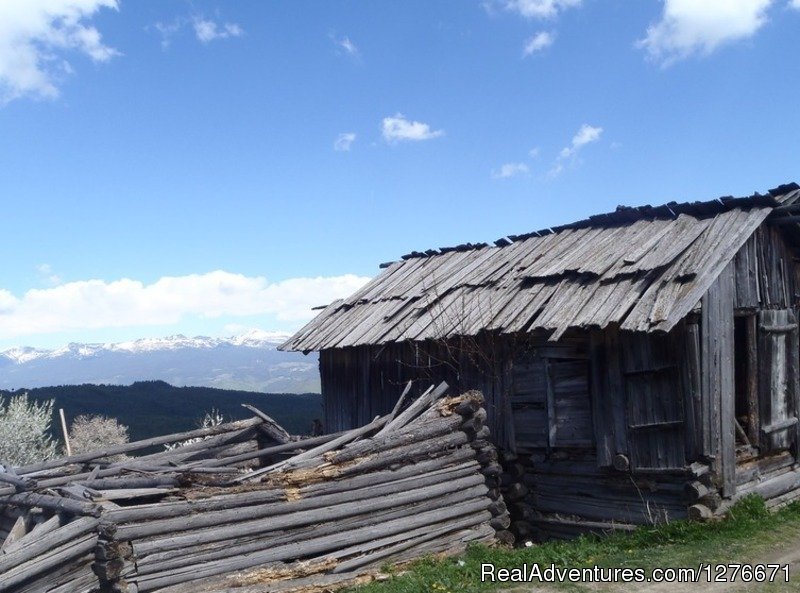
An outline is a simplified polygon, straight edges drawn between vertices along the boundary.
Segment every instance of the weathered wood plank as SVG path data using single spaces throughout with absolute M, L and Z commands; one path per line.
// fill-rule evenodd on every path
M 735 452 L 736 447 L 735 438 L 734 336 L 734 326 L 733 311 L 734 299 L 733 266 L 729 264 L 720 275 L 717 281 L 719 288 L 717 293 L 720 301 L 720 316 L 717 321 L 718 341 L 717 345 L 720 349 L 720 453 L 723 496 L 729 497 L 735 493 L 735 469 L 736 465 Z

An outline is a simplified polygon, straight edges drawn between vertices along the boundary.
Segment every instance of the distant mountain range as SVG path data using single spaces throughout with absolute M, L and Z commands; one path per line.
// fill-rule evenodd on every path
M 14 348 L 0 352 L 0 388 L 8 390 L 49 386 L 86 384 L 127 385 L 137 381 L 160 380 L 175 386 L 198 386 L 275 393 L 312 393 L 320 391 L 317 355 L 277 351 L 276 347 L 289 336 L 279 333 L 254 330 L 246 334 L 229 338 L 187 337 L 182 335 L 109 344 L 91 344 L 71 343 L 54 351 L 28 347 Z

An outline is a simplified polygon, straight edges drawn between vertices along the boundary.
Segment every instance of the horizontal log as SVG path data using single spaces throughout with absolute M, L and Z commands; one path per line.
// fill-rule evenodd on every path
M 420 502 L 362 515 L 358 515 L 340 520 L 316 524 L 312 530 L 302 526 L 290 529 L 265 537 L 261 534 L 213 543 L 206 543 L 169 550 L 155 550 L 145 553 L 137 546 L 137 564 L 140 574 L 147 574 L 250 553 L 264 549 L 346 531 L 358 527 L 379 524 L 396 519 L 415 515 L 419 512 L 430 510 L 431 501 Z M 460 492 L 437 499 L 436 506 L 442 507 L 465 500 Z
M 706 506 L 701 504 L 694 504 L 689 507 L 687 513 L 689 520 L 705 520 L 710 519 L 714 516 L 714 512 Z
M 478 525 L 486 520 L 486 515 L 481 512 L 454 519 L 449 518 L 440 523 L 393 535 L 368 541 L 362 544 L 342 548 L 325 554 L 325 560 L 337 560 L 354 556 L 352 563 L 338 563 L 337 567 L 344 566 L 348 567 L 362 564 L 363 559 L 368 563 L 376 562 L 396 554 L 406 548 L 391 550 L 384 547 L 426 534 L 432 535 L 431 539 L 452 532 Z M 321 530 L 312 534 L 306 533 L 297 538 L 287 534 L 275 540 L 261 540 L 243 545 L 234 544 L 225 549 L 210 553 L 201 553 L 156 564 L 149 562 L 139 563 L 139 575 L 144 576 L 165 572 L 212 561 L 256 552 L 288 544 L 297 543 L 325 536 L 345 533 L 343 529 L 336 529 L 337 524 L 323 524 Z M 350 521 L 347 526 L 348 530 L 379 524 L 375 521 L 364 523 Z M 381 523 L 402 517 L 403 513 L 391 512 Z M 306 561 L 312 564 L 316 561 L 312 559 Z M 422 511 L 430 511 L 422 507 Z
M 97 576 L 92 571 L 90 566 L 86 566 L 74 574 L 70 580 L 48 591 L 48 593 L 92 593 L 98 590 L 99 584 Z M 124 593 L 134 593 L 132 591 Z
M 108 523 L 118 524 L 156 520 L 258 505 L 266 505 L 279 502 L 283 504 L 287 496 L 286 490 L 282 487 L 266 487 L 262 490 L 258 490 L 216 495 L 212 497 L 175 502 L 165 502 L 104 511 L 103 520 Z M 344 481 L 324 482 L 299 489 L 296 493 L 297 499 L 291 504 L 297 504 L 302 500 L 340 493 L 350 493 L 357 489 L 391 483 L 396 484 L 408 479 L 415 479 L 422 474 L 437 475 L 450 460 L 444 458 L 443 463 L 425 462 L 397 470 L 357 476 Z M 455 471 L 460 476 L 469 474 L 474 465 L 460 463 L 445 471 L 440 472 L 452 477 Z M 462 457 L 451 459 L 458 462 Z
M 427 458 L 433 455 L 446 455 L 448 448 L 460 446 L 466 444 L 468 440 L 467 436 L 462 432 L 458 431 L 447 435 L 436 441 L 426 441 L 396 448 L 385 452 L 381 455 L 359 461 L 339 469 L 337 474 L 342 477 L 381 469 L 397 463 L 407 463 Z
M 387 421 L 386 417 L 378 417 L 368 424 L 359 428 L 344 432 L 336 438 L 318 446 L 303 452 L 289 459 L 265 468 L 260 469 L 233 480 L 233 483 L 238 483 L 251 481 L 268 473 L 274 472 L 279 469 L 288 470 L 294 465 L 299 464 L 308 459 L 312 459 L 319 455 L 337 448 L 344 444 L 381 428 Z
M 464 447 L 451 450 L 448 454 L 391 469 L 386 469 L 358 475 L 349 476 L 342 479 L 301 486 L 299 492 L 300 497 L 312 496 L 321 492 L 332 493 L 338 491 L 344 491 L 360 487 L 395 481 L 399 482 L 411 479 L 419 475 L 427 475 L 439 472 L 444 473 L 460 470 L 468 466 L 478 472 L 478 465 L 474 460 L 474 455 L 471 449 Z
M 332 454 L 328 459 L 331 463 L 338 464 L 345 463 L 369 455 L 379 454 L 384 451 L 394 449 L 404 445 L 408 445 L 429 439 L 434 439 L 459 429 L 462 419 L 458 416 L 450 416 L 427 422 L 422 426 L 410 425 L 401 430 L 358 441 Z
M 76 465 L 61 467 L 56 474 L 50 474 L 37 480 L 39 488 L 49 488 L 86 480 L 95 480 L 99 478 L 110 478 L 122 476 L 130 472 L 177 472 L 182 471 L 174 464 L 201 452 L 210 453 L 216 450 L 216 446 L 228 446 L 242 438 L 248 436 L 250 429 L 232 433 L 226 433 L 206 438 L 202 441 L 188 444 L 171 451 L 165 451 L 141 457 L 132 458 L 101 468 L 97 464 L 92 471 L 79 472 Z M 207 460 L 204 464 L 213 465 L 215 460 Z M 192 471 L 197 472 L 197 468 L 193 467 Z M 32 474 L 39 475 L 39 471 Z
M 360 504 L 340 504 L 307 511 L 293 512 L 278 516 L 272 516 L 251 521 L 231 524 L 224 524 L 220 527 L 187 533 L 183 535 L 165 537 L 138 542 L 135 546 L 136 553 L 146 553 L 155 549 L 174 549 L 179 547 L 224 540 L 231 538 L 278 531 L 290 528 L 384 510 L 393 506 L 413 503 L 438 497 L 457 491 L 479 498 L 484 507 L 488 506 L 488 502 L 483 496 L 486 487 L 481 484 L 475 484 L 474 478 L 464 478 L 413 491 L 361 502 Z M 119 527 L 117 537 L 121 539 L 138 539 L 145 533 L 152 532 L 152 527 L 147 524 Z
M 96 517 L 100 516 L 101 510 L 98 505 L 88 502 L 81 502 L 56 496 L 31 492 L 25 492 L 6 496 L 0 500 L 0 504 L 14 505 L 28 508 L 39 507 L 50 510 L 67 512 L 76 515 L 83 515 Z
M 338 559 L 347 557 L 359 553 L 360 555 L 345 561 L 340 561 L 332 572 L 337 573 L 353 572 L 364 566 L 379 562 L 390 561 L 395 555 L 421 544 L 461 530 L 471 528 L 484 522 L 487 517 L 484 513 L 468 515 L 467 516 L 433 525 L 428 525 L 387 538 L 382 538 L 370 541 L 367 546 L 360 546 L 348 548 L 336 552 L 332 555 Z
M 482 405 L 480 401 L 476 399 L 471 398 L 460 402 L 454 409 L 455 412 L 463 417 L 471 417 L 480 409 Z
M 691 501 L 695 501 L 709 494 L 709 488 L 705 485 L 698 481 L 694 481 L 686 484 L 685 489 L 686 498 Z
M 497 531 L 501 531 L 507 529 L 511 524 L 511 520 L 508 514 L 503 514 L 492 518 L 489 523 L 491 527 Z
M 146 579 L 140 578 L 137 582 L 140 592 L 151 591 L 177 583 L 203 579 L 225 573 L 251 568 L 265 563 L 288 558 L 299 558 L 325 553 L 338 548 L 392 535 L 425 526 L 438 523 L 445 519 L 484 512 L 487 520 L 490 514 L 482 509 L 483 501 L 474 499 L 443 509 L 436 509 L 413 516 L 349 531 L 307 541 L 296 544 L 288 544 L 232 560 L 223 560 L 188 568 L 184 571 L 173 571 L 167 574 L 155 575 Z
M 506 504 L 501 500 L 491 502 L 487 509 L 494 516 L 506 514 L 508 511 Z
M 486 476 L 500 476 L 502 473 L 502 467 L 497 463 L 491 463 L 481 467 L 481 473 Z
M 16 490 L 28 490 L 36 488 L 36 481 L 28 478 L 23 478 L 0 471 L 0 483 L 5 483 L 14 486 Z
M 280 445 L 275 445 L 236 455 L 215 460 L 209 460 L 205 465 L 209 467 L 220 467 L 254 459 L 267 458 L 291 451 L 303 451 L 332 441 L 343 434 L 342 432 L 293 441 Z
M 594 521 L 572 519 L 568 519 L 560 517 L 550 517 L 541 515 L 530 521 L 536 528 L 545 529 L 555 527 L 564 527 L 583 532 L 600 532 L 623 531 L 633 531 L 638 527 L 635 525 L 616 522 Z
M 97 459 L 140 450 L 155 446 L 196 438 L 215 435 L 247 429 L 262 423 L 260 417 L 247 420 L 240 421 L 168 435 L 107 447 L 103 449 L 55 459 L 49 461 L 30 464 L 15 468 L 18 474 L 28 474 L 49 469 L 62 467 L 66 465 L 83 463 Z
M 484 420 L 476 416 L 472 418 L 466 420 L 461 424 L 460 428 L 468 437 L 472 438 L 476 438 L 477 436 L 484 427 Z
M 486 465 L 498 461 L 498 453 L 496 449 L 492 448 L 493 449 L 486 449 L 475 451 L 476 455 L 475 457 L 478 463 L 482 465 Z
M 95 490 L 125 489 L 132 488 L 142 488 L 171 487 L 178 486 L 179 482 L 177 478 L 173 476 L 150 476 L 146 477 L 131 475 L 123 477 L 79 481 L 73 482 L 80 485 L 90 487 Z
M 778 431 L 787 429 L 792 427 L 796 425 L 799 420 L 795 415 L 791 417 L 782 420 L 763 427 L 761 430 L 763 434 L 768 435 Z

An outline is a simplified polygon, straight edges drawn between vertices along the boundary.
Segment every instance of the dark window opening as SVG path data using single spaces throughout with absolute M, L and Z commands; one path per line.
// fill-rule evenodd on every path
M 742 452 L 757 447 L 759 438 L 758 395 L 758 381 L 756 365 L 756 315 L 749 314 L 734 317 L 734 379 L 735 401 L 735 426 L 737 451 Z

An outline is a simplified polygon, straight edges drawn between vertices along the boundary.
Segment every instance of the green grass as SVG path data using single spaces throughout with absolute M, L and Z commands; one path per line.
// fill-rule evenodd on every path
M 555 541 L 522 549 L 510 549 L 473 546 L 462 557 L 439 560 L 427 558 L 414 563 L 404 572 L 359 588 L 357 593 L 467 593 L 512 588 L 511 584 L 480 583 L 481 563 L 510 568 L 537 563 L 543 568 L 553 564 L 560 567 L 577 568 L 594 566 L 642 568 L 696 566 L 701 562 L 715 562 L 752 561 L 774 549 L 780 543 L 800 536 L 800 504 L 793 504 L 771 514 L 759 497 L 748 497 L 732 508 L 729 518 L 723 521 L 705 523 L 680 521 L 653 527 L 642 527 L 631 533 L 618 533 L 603 537 L 587 535 L 568 542 Z M 578 585 L 561 585 L 562 591 L 586 591 Z M 763 591 L 783 591 L 787 589 L 765 587 Z

